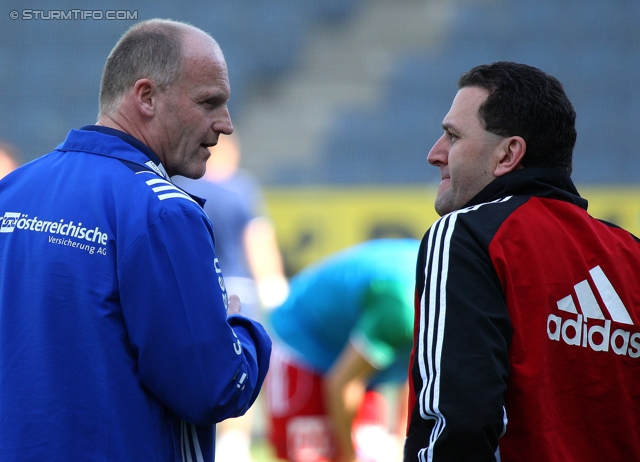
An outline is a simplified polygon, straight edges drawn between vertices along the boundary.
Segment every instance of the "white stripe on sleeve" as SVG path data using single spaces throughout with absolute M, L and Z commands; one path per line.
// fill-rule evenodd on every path
M 425 283 L 420 305 L 420 319 L 418 343 L 418 363 L 422 381 L 422 387 L 419 393 L 419 407 L 421 417 L 426 420 L 435 420 L 431 434 L 428 447 L 419 451 L 418 457 L 421 462 L 430 462 L 434 460 L 433 449 L 437 440 L 442 433 L 446 425 L 446 418 L 439 409 L 440 401 L 440 391 L 442 348 L 444 340 L 445 326 L 447 307 L 447 281 L 451 238 L 459 215 L 475 210 L 486 204 L 481 204 L 456 211 L 444 216 L 434 223 L 429 231 L 425 263 Z M 496 203 L 507 201 L 511 196 L 491 202 Z M 426 302 L 428 293 L 428 308 Z

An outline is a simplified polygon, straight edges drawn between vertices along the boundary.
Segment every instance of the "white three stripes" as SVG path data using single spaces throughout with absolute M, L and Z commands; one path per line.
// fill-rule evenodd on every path
M 461 214 L 476 210 L 485 204 L 482 204 L 454 212 L 439 219 L 431 228 L 429 232 L 425 270 L 425 285 L 420 304 L 420 320 L 418 344 L 418 361 L 422 382 L 422 386 L 419 396 L 420 414 L 424 420 L 435 420 L 428 447 L 419 451 L 418 457 L 421 462 L 432 462 L 434 444 L 446 426 L 446 420 L 439 408 L 441 359 L 444 336 L 446 311 L 447 307 L 446 289 L 449 261 L 450 242 L 457 218 Z M 492 202 L 497 203 L 509 200 L 510 196 Z M 426 302 L 428 292 L 428 313 Z
M 146 184 L 152 187 L 152 190 L 157 194 L 159 199 L 162 200 L 177 198 L 185 199 L 195 203 L 198 203 L 170 181 L 166 180 L 162 178 L 152 178 L 154 179 L 147 180 Z M 145 171 L 141 171 L 136 174 L 147 173 L 151 174 L 155 176 L 152 172 Z M 171 192 L 165 192 L 163 191 L 173 191 Z

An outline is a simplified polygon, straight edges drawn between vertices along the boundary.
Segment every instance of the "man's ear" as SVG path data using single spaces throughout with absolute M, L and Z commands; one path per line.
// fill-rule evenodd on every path
M 521 136 L 512 136 L 503 140 L 503 147 L 502 156 L 499 161 L 493 174 L 497 177 L 518 169 L 523 168 L 522 163 L 526 150 L 526 142 Z
M 158 88 L 153 81 L 147 78 L 143 78 L 136 81 L 134 85 L 133 95 L 136 106 L 143 116 L 148 117 L 153 117 L 156 110 Z

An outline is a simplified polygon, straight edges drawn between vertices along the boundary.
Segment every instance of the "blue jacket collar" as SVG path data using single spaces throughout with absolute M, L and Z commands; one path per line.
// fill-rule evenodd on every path
M 116 137 L 130 145 L 142 153 L 148 158 L 150 162 L 144 162 L 145 165 L 164 178 L 169 179 L 168 175 L 158 156 L 146 145 L 134 137 L 122 131 L 108 127 L 96 125 L 88 125 L 80 128 L 80 130 L 87 131 L 92 131 Z

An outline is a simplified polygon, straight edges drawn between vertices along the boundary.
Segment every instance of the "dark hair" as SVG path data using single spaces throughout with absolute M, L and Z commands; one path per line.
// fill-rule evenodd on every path
M 175 21 L 156 19 L 152 19 L 135 24 L 122 36 L 109 55 L 104 68 L 101 81 L 99 105 L 99 115 L 110 113 L 116 106 L 121 96 L 141 78 L 151 78 L 162 91 L 179 78 L 182 66 L 182 40 L 186 23 L 180 23 Z
M 458 82 L 458 87 L 479 87 L 488 90 L 490 94 L 484 103 L 479 107 L 479 117 L 487 131 L 502 136 L 520 136 L 526 141 L 526 151 L 522 162 L 524 167 L 549 167 L 561 170 L 568 174 L 572 172 L 572 155 L 577 136 L 575 128 L 575 111 L 560 82 L 554 77 L 532 66 L 510 62 L 496 62 L 491 64 L 478 66 L 462 74 Z

